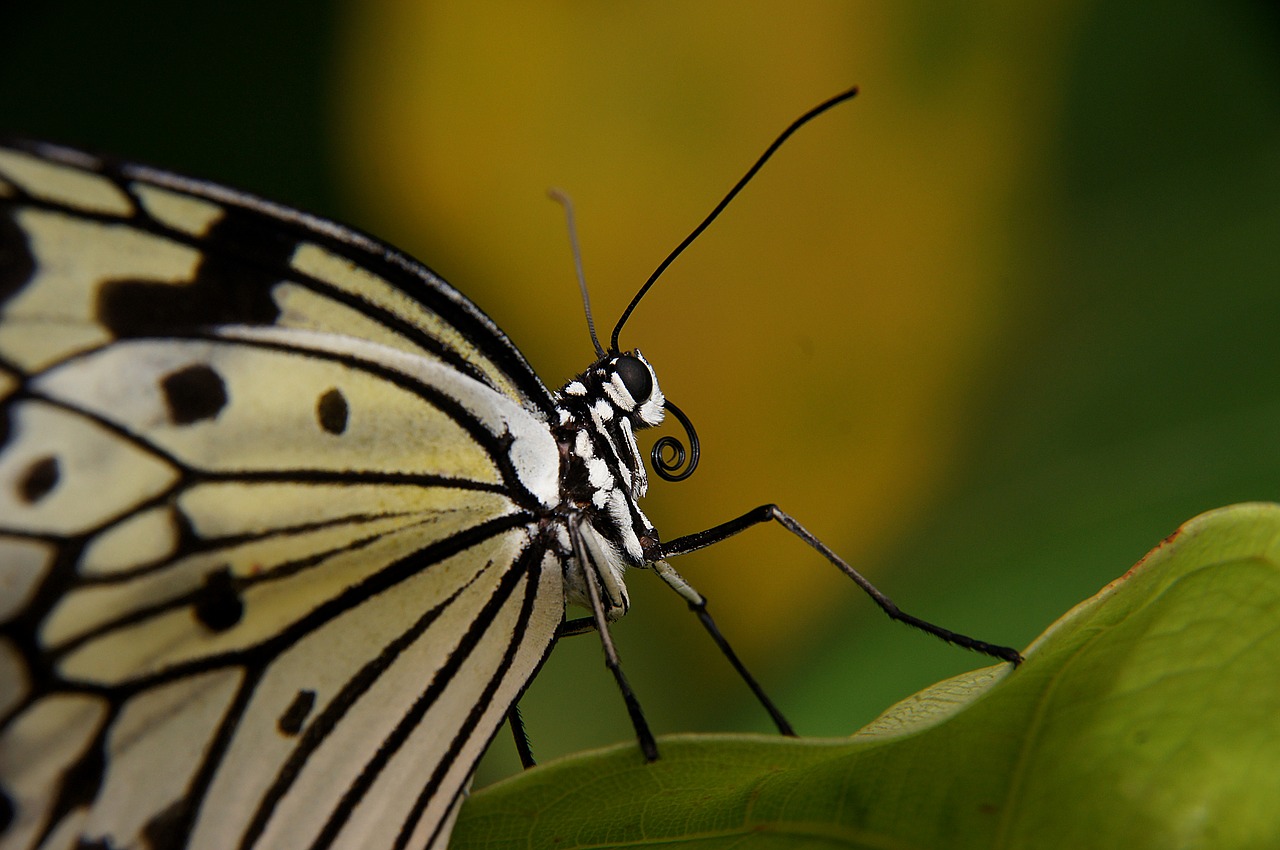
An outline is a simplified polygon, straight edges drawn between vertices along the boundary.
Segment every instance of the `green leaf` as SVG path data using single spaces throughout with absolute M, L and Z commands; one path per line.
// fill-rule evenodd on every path
M 1021 668 L 991 667 L 950 679 L 901 702 L 851 739 L 824 740 L 737 736 L 665 737 L 659 762 L 644 764 L 634 744 L 573 756 L 479 791 L 462 810 L 451 848 L 563 848 L 615 846 L 961 848 L 1225 848 L 1274 846 L 1280 826 L 1280 505 L 1249 504 L 1222 509 L 1193 519 L 1120 578 L 1058 620 L 1032 645 Z

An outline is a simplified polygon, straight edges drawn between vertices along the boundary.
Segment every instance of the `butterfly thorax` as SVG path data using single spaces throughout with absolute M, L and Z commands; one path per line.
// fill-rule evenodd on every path
M 562 513 L 583 532 L 583 540 L 595 563 L 605 590 L 606 606 L 619 617 L 626 610 L 626 594 L 620 577 L 626 568 L 645 566 L 643 538 L 657 539 L 651 523 L 637 503 L 647 492 L 648 477 L 634 432 L 662 422 L 665 401 L 652 368 L 638 351 L 606 355 L 568 383 L 556 394 L 557 423 L 552 430 L 561 451 Z M 581 601 L 580 578 L 573 570 L 568 577 L 570 601 Z

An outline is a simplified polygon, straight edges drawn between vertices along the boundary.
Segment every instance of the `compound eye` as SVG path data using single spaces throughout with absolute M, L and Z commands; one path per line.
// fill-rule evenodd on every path
M 628 392 L 637 404 L 641 404 L 648 400 L 653 390 L 654 385 L 652 375 L 648 367 L 637 358 L 631 355 L 620 355 L 613 365 L 613 370 L 621 379 Z

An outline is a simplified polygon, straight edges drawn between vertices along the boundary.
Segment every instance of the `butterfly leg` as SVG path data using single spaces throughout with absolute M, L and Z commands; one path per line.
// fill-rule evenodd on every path
M 672 567 L 664 559 L 652 563 L 652 567 L 665 584 L 681 596 L 696 615 L 717 646 L 771 717 L 780 734 L 793 737 L 797 734 L 785 717 L 746 668 L 719 629 L 707 610 L 706 599 L 695 589 Z
M 681 537 L 654 547 L 654 551 L 645 554 L 656 562 L 663 558 L 686 554 L 708 547 L 755 526 L 772 521 L 777 523 L 810 546 L 853 580 L 891 618 L 933 635 L 947 642 L 1017 665 L 1024 659 L 1015 649 L 981 641 L 946 629 L 902 611 L 893 601 L 792 517 L 773 503 L 759 507 L 737 518 L 703 531 Z
M 531 743 L 517 703 L 512 705 L 508 713 L 508 724 L 514 738 L 516 748 L 524 770 L 536 766 L 536 761 L 533 756 Z
M 601 599 L 600 578 L 583 541 L 580 531 L 575 523 L 569 523 L 568 527 L 578 567 L 582 572 L 583 581 L 586 588 L 595 627 L 599 634 L 605 655 L 606 666 L 612 673 L 621 692 L 645 759 L 651 762 L 658 759 L 659 754 L 655 739 L 644 717 L 639 703 L 624 674 L 609 631 L 603 603 Z
M 514 738 L 516 748 L 524 770 L 536 766 L 536 761 L 533 755 L 530 740 L 517 702 L 508 713 L 508 724 Z M 586 634 L 596 631 L 596 623 L 593 617 L 583 617 L 563 621 L 557 628 L 556 639 Z
M 595 631 L 596 627 L 594 618 L 590 617 L 583 617 L 564 621 L 558 626 L 556 635 L 557 639 L 582 635 Z
M 520 711 L 518 703 L 512 705 L 508 715 L 508 725 L 513 735 L 518 755 L 525 770 L 537 765 L 532 752 L 531 742 Z M 590 616 L 563 621 L 557 628 L 556 639 L 592 633 L 596 630 L 595 620 Z

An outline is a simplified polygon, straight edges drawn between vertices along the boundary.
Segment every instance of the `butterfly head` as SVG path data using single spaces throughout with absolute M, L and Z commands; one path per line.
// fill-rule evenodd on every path
M 585 399 L 593 406 L 593 412 L 609 420 L 616 416 L 629 420 L 635 430 L 655 426 L 663 421 L 666 402 L 652 367 L 638 350 L 627 352 L 606 354 L 583 373 L 567 383 L 561 391 L 562 397 Z M 611 410 L 604 414 L 604 406 Z
M 607 356 L 599 365 L 607 376 L 602 385 L 603 393 L 615 406 L 635 419 L 637 427 L 649 427 L 659 425 L 664 417 L 665 400 L 652 367 L 637 349 L 629 352 Z

